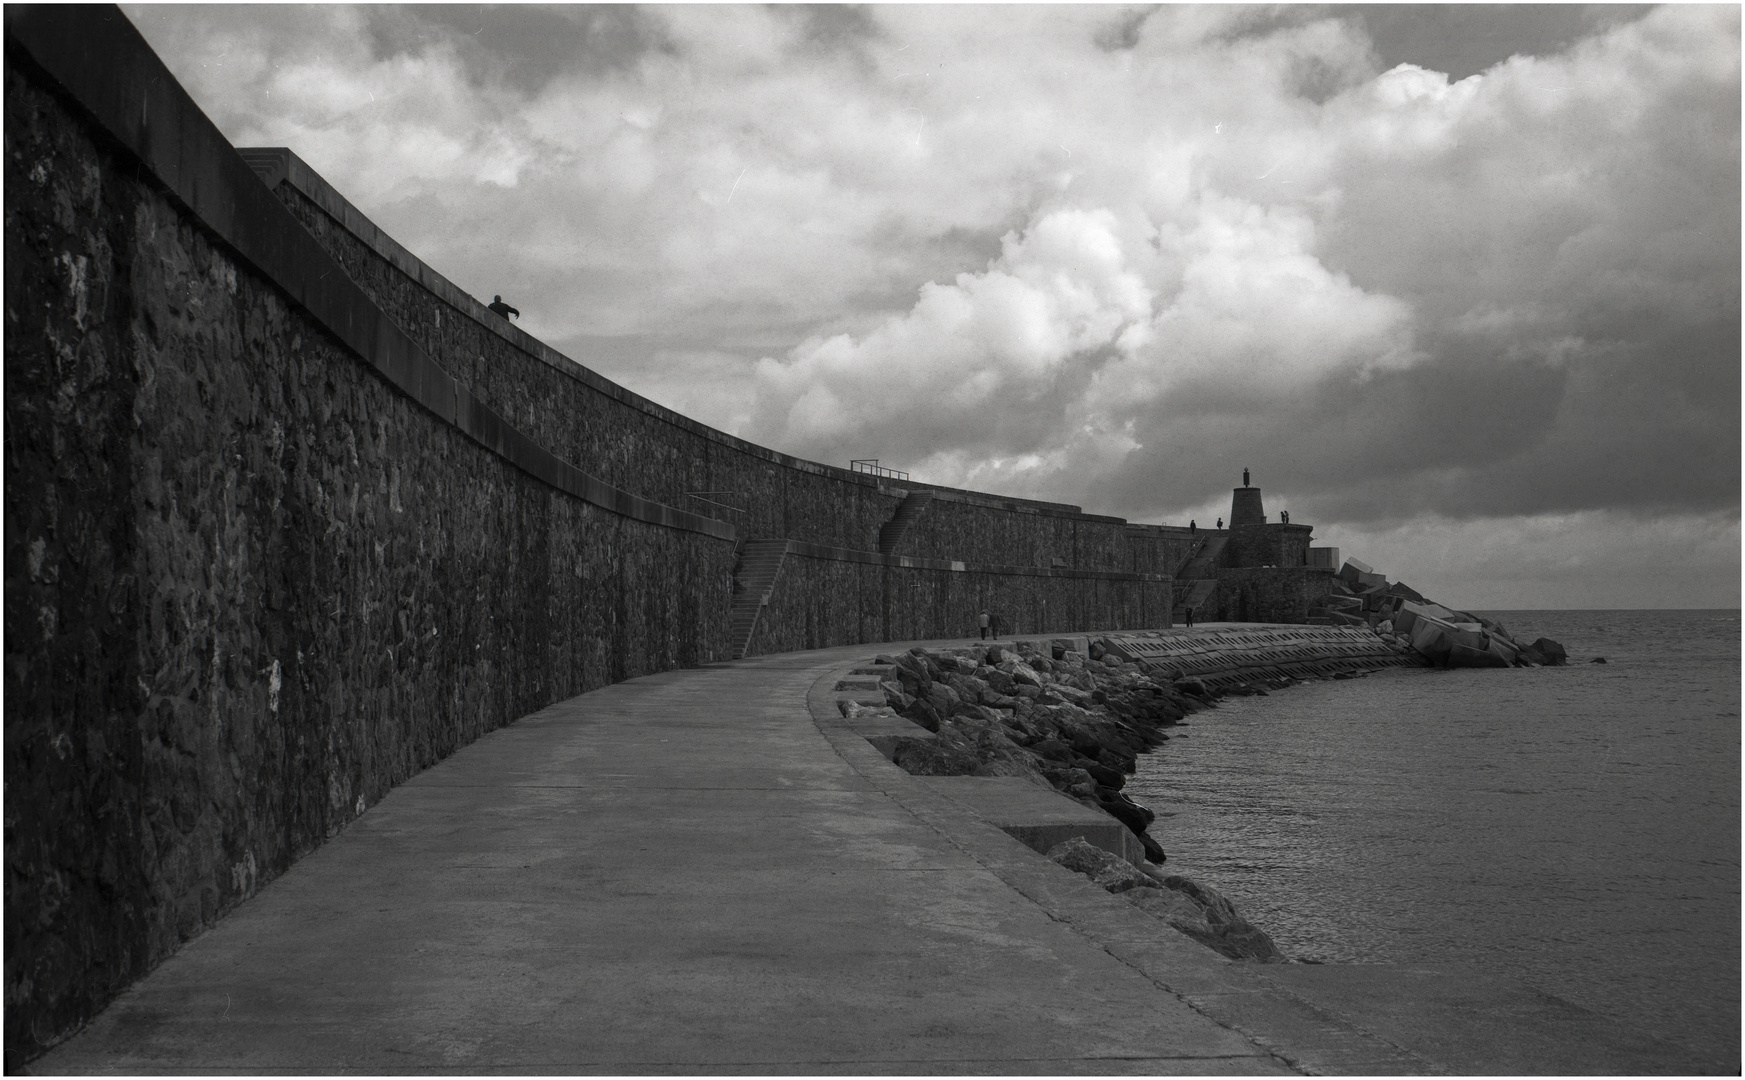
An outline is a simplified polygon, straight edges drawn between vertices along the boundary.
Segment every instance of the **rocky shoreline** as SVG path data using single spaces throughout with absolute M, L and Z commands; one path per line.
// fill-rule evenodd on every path
M 1085 654 L 1068 647 L 1071 642 L 992 644 L 881 655 L 852 674 L 877 677 L 883 706 L 844 702 L 847 718 L 903 717 L 927 731 L 894 739 L 887 750 L 894 763 L 912 774 L 934 776 L 1024 777 L 1115 818 L 1139 839 L 1148 865 L 1137 866 L 1080 838 L 1054 846 L 1047 855 L 1228 957 L 1274 963 L 1287 961 L 1266 934 L 1243 919 L 1222 895 L 1189 879 L 1155 869 L 1167 856 L 1148 831 L 1156 815 L 1121 792 L 1140 755 L 1168 740 L 1167 730 L 1212 705 L 1220 693 L 1198 678 L 1155 677 L 1103 639 L 1092 640 Z M 1260 687 L 1240 686 L 1234 692 L 1265 692 Z
M 879 738 L 892 762 L 915 776 L 1022 777 L 1114 818 L 1136 838 L 1145 858 L 1138 864 L 1079 838 L 1052 846 L 1046 854 L 1227 957 L 1263 962 L 1289 962 L 1266 934 L 1243 919 L 1225 898 L 1207 886 L 1158 869 L 1168 856 L 1149 830 L 1157 815 L 1122 792 L 1141 755 L 1169 741 L 1168 731 L 1227 695 L 1263 694 L 1310 679 L 1349 679 L 1389 667 L 1448 663 L 1444 657 L 1425 655 L 1391 621 L 1429 603 L 1407 601 L 1390 585 L 1371 586 L 1376 609 L 1363 629 L 1342 627 L 1240 626 L 972 645 L 883 654 L 852 672 L 877 699 L 840 702 L 845 717 L 863 724 L 893 724 Z M 1508 642 L 1523 654 L 1515 663 L 1562 663 L 1563 648 L 1545 640 L 1525 649 Z M 1507 632 L 1488 622 L 1473 627 L 1500 644 Z

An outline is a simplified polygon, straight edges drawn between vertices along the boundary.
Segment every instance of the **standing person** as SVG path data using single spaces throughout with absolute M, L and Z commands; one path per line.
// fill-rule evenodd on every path
M 980 612 L 979 619 L 980 636 L 982 640 L 986 640 L 988 636 L 991 621 L 989 612 L 985 609 Z
M 1194 610 L 1192 606 L 1188 606 L 1185 610 L 1185 626 L 1191 629 L 1194 625 Z
M 1224 525 L 1221 517 L 1217 519 L 1217 524 L 1216 526 L 1218 530 L 1222 530 L 1224 527 Z
M 1191 518 L 1190 523 L 1190 535 L 1193 535 L 1197 533 L 1197 526 L 1195 521 Z

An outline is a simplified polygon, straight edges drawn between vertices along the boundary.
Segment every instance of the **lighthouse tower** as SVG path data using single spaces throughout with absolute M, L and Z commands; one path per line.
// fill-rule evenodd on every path
M 1250 485 L 1249 469 L 1243 469 L 1243 486 L 1233 489 L 1233 495 L 1230 522 L 1232 528 L 1247 525 L 1266 525 L 1266 518 L 1260 489 Z

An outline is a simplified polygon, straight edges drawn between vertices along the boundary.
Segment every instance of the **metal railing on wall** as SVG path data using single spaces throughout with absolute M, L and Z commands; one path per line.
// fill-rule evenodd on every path
M 738 491 L 699 491 L 682 493 L 685 498 L 701 502 L 718 509 L 741 515 L 748 514 L 745 509 L 736 507 L 717 501 L 709 496 L 723 496 L 730 497 L 739 495 Z M 741 520 L 728 518 L 726 520 L 739 524 Z
M 850 465 L 851 471 L 866 473 L 880 477 L 906 480 L 910 479 L 910 474 L 905 471 L 881 467 L 878 459 L 852 459 Z

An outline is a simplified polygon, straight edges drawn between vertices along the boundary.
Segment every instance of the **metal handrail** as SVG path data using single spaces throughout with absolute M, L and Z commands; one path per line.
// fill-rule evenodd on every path
M 882 467 L 878 463 L 880 459 L 851 459 L 850 467 L 851 471 L 865 473 L 881 477 L 905 480 L 910 479 L 910 474 L 905 471 Z
M 701 502 L 727 510 L 743 514 L 748 512 L 743 509 L 715 501 L 703 496 L 718 495 L 738 495 L 738 491 L 700 491 L 683 493 L 684 497 L 696 499 Z

